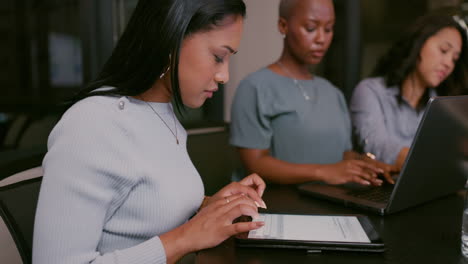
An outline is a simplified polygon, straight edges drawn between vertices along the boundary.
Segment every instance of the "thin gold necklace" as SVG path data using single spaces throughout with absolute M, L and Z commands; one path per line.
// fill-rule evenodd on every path
M 301 91 L 302 94 L 305 99 L 305 100 L 310 101 L 311 97 L 309 95 L 306 91 L 304 87 L 300 84 L 298 80 L 294 78 L 288 69 L 279 61 L 276 62 L 287 76 L 288 77 L 292 79 L 296 87 L 298 87 Z M 314 102 L 315 100 L 315 95 L 314 97 Z
M 174 125 L 175 133 L 166 122 L 152 106 L 148 102 L 144 100 L 142 96 L 140 96 L 140 99 L 148 105 L 152 110 L 159 118 L 165 125 L 173 135 L 175 137 L 177 145 L 179 145 L 179 142 L 177 133 L 177 129 L 176 118 L 174 113 L 172 110 L 172 114 L 174 122 Z

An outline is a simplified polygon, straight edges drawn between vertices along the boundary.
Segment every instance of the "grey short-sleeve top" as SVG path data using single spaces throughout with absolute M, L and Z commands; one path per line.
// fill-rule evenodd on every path
M 258 149 L 269 149 L 272 156 L 284 161 L 295 163 L 305 163 L 324 164 L 335 163 L 341 160 L 344 151 L 351 149 L 351 127 L 349 113 L 342 93 L 328 81 L 316 76 L 311 80 L 298 80 L 306 93 L 310 96 L 310 100 L 306 100 L 300 88 L 294 84 L 293 79 L 276 74 L 266 67 L 256 72 L 251 74 L 241 82 L 236 92 L 232 107 L 230 144 L 238 147 Z

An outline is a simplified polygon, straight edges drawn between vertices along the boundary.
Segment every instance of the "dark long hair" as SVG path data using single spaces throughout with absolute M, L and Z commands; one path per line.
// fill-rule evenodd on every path
M 383 76 L 388 87 L 399 85 L 401 94 L 402 84 L 409 74 L 415 70 L 420 59 L 420 52 L 425 42 L 432 36 L 442 29 L 448 27 L 456 29 L 461 34 L 462 46 L 460 56 L 456 63 L 453 71 L 436 89 L 438 95 L 458 95 L 467 93 L 468 86 L 467 65 L 468 61 L 467 52 L 467 33 L 451 16 L 434 13 L 419 18 L 404 34 L 379 61 L 373 73 L 374 76 Z M 421 104 L 425 105 L 427 100 L 421 100 Z M 426 98 L 428 96 L 426 91 Z
M 183 40 L 191 34 L 209 30 L 219 25 L 225 17 L 232 15 L 238 15 L 245 17 L 245 4 L 242 0 L 139 0 L 126 28 L 109 58 L 96 79 L 78 93 L 73 102 L 93 95 L 109 95 L 132 96 L 138 95 L 150 89 L 164 71 L 170 66 L 172 93 L 176 107 L 179 111 L 184 108 L 181 97 L 179 85 L 178 69 L 180 50 Z M 103 86 L 114 87 L 109 90 L 94 91 Z

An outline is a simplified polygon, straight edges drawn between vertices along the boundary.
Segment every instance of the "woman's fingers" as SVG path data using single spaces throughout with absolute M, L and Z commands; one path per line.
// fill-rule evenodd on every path
M 350 173 L 352 178 L 351 180 L 358 183 L 365 185 L 369 185 L 380 186 L 382 185 L 383 181 L 379 179 L 378 178 L 376 173 L 365 168 L 358 166 L 360 164 L 354 165 L 356 166 L 351 165 L 348 170 L 348 173 Z
M 395 166 L 391 165 L 375 160 L 376 161 L 373 161 L 374 164 L 383 170 L 383 171 L 384 172 L 379 174 L 382 175 L 385 180 L 386 181 L 392 184 L 394 184 L 395 183 L 392 177 L 392 174 L 398 172 L 398 170 Z
M 253 200 L 246 196 L 241 194 L 236 194 L 238 195 L 234 195 L 227 197 L 225 197 L 225 201 L 220 201 L 220 205 L 219 214 L 226 216 L 231 223 L 235 218 L 236 218 L 242 215 L 250 216 L 255 219 L 259 217 L 258 212 L 257 206 Z
M 230 203 L 240 198 L 245 197 L 245 194 L 243 193 L 238 193 L 228 196 L 222 198 L 224 199 L 221 199 L 220 204 L 221 205 Z M 256 206 L 253 200 L 251 202 L 252 206 Z
M 371 171 L 376 174 L 383 173 L 384 173 L 384 170 L 381 168 L 380 168 L 374 164 L 374 161 L 369 161 L 371 162 L 359 160 L 354 160 L 354 163 L 360 167 L 364 168 Z
M 256 229 L 263 227 L 265 223 L 261 221 L 254 221 L 250 222 L 240 222 L 230 225 L 226 230 L 226 236 L 230 237 L 231 236 L 240 233 L 248 232 L 248 231 Z
M 374 172 L 361 167 L 357 164 L 351 164 L 348 169 L 348 172 L 360 177 L 366 180 L 370 181 L 376 178 L 377 178 L 377 174 Z
M 351 177 L 351 181 L 364 185 L 371 185 L 371 182 L 368 180 L 366 180 L 357 175 L 352 175 Z
M 388 164 L 375 160 L 372 162 L 377 166 L 383 170 L 383 174 L 382 172 L 381 174 L 386 181 L 392 184 L 394 184 L 395 183 L 392 177 L 393 172 L 394 173 L 396 173 L 399 171 L 397 167 L 393 165 Z
M 266 188 L 266 184 L 265 183 L 261 177 L 254 173 L 255 174 L 251 174 L 243 179 L 238 183 L 240 183 L 244 185 L 253 187 L 257 192 L 260 197 L 262 197 L 265 189 Z
M 371 181 L 371 185 L 376 186 L 381 186 L 383 183 L 384 182 L 380 179 L 377 178 Z
M 231 183 L 234 185 L 233 194 L 242 193 L 246 194 L 248 196 L 256 203 L 257 207 L 260 207 L 266 209 L 266 205 L 262 198 L 261 198 L 256 190 L 251 187 L 244 185 L 240 183 Z
M 383 181 L 377 178 L 372 179 L 368 180 L 361 177 L 361 175 L 357 175 L 355 174 L 351 176 L 351 181 L 364 185 L 382 186 Z
M 390 173 L 391 172 L 385 172 L 384 174 L 383 172 L 384 179 L 388 182 L 392 184 L 396 184 L 395 183 Z

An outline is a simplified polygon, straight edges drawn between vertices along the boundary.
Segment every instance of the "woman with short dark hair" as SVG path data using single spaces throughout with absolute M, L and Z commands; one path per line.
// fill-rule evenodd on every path
M 258 217 L 257 206 L 266 207 L 261 197 L 266 185 L 257 175 L 251 175 L 242 181 L 230 184 L 211 197 L 206 197 L 200 176 L 190 160 L 186 147 L 187 133 L 176 118 L 171 103 L 173 98 L 178 109 L 199 107 L 218 90 L 218 84 L 228 82 L 228 65 L 230 57 L 236 52 L 239 45 L 245 13 L 243 0 L 140 0 L 125 31 L 97 79 L 78 95 L 78 100 L 63 116 L 49 136 L 48 151 L 43 162 L 44 174 L 38 204 L 34 232 L 33 264 L 71 263 L 173 263 L 188 253 L 217 245 L 232 235 L 261 227 L 263 222 L 232 223 L 234 219 L 242 215 Z
M 390 49 L 379 61 L 374 71 L 374 77 L 361 81 L 356 88 L 351 99 L 350 108 L 353 124 L 353 131 L 359 145 L 366 151 L 374 153 L 377 158 L 401 168 L 404 162 L 429 98 L 434 96 L 457 95 L 466 94 L 468 90 L 467 45 L 467 31 L 449 15 L 429 14 L 418 19 Z

